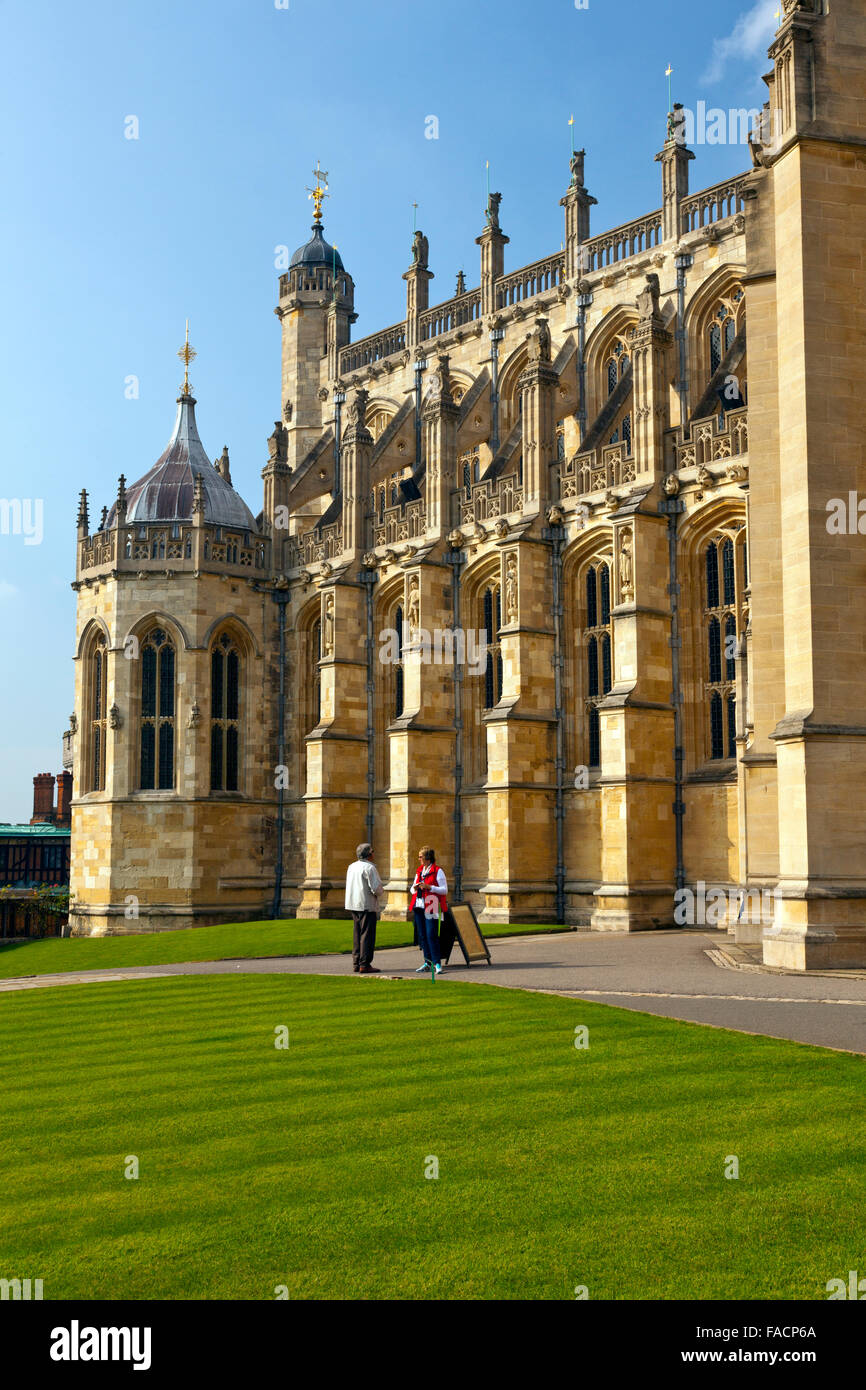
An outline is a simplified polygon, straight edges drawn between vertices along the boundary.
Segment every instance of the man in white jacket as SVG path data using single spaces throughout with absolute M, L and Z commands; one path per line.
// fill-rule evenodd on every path
M 372 964 L 375 947 L 376 926 L 383 886 L 382 881 L 373 862 L 373 847 L 368 843 L 357 845 L 357 860 L 348 867 L 346 883 L 345 908 L 352 912 L 354 925 L 353 934 L 353 973 L 365 974 L 379 973 Z

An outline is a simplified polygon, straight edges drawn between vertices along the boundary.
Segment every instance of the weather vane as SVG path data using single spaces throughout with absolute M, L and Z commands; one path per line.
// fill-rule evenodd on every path
M 189 340 L 189 321 L 187 318 L 186 323 L 186 336 L 184 346 L 179 350 L 177 354 L 184 364 L 185 374 L 182 392 L 185 396 L 191 394 L 191 386 L 188 375 L 189 367 L 189 363 L 196 358 L 197 354 L 195 350 L 191 347 Z
M 317 167 L 312 171 L 317 185 L 312 189 L 307 186 L 308 197 L 314 201 L 315 220 L 321 223 L 322 215 L 322 203 L 325 198 L 331 196 L 327 193 L 328 183 L 328 173 L 320 169 L 320 161 L 317 159 Z

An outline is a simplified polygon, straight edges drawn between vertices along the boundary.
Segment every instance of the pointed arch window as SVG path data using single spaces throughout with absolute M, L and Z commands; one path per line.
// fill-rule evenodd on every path
M 486 651 L 486 660 L 484 674 L 484 709 L 491 709 L 501 700 L 503 688 L 503 668 L 499 632 L 501 625 L 501 588 L 497 583 L 489 585 L 485 590 L 483 597 L 483 625 L 485 633 Z
M 584 676 L 584 710 L 586 730 L 586 759 L 588 767 L 597 768 L 601 766 L 601 749 L 599 704 L 612 689 L 612 660 L 610 602 L 610 570 L 607 562 L 599 561 L 590 565 L 586 572 L 584 590 L 585 603 L 584 612 L 585 623 L 584 640 L 586 650 Z
M 89 736 L 85 767 L 83 771 L 86 791 L 101 791 L 105 790 L 107 725 L 107 646 L 104 635 L 99 634 L 96 638 L 89 657 L 88 688 L 89 713 L 88 724 Z
M 707 754 L 712 762 L 736 758 L 736 657 L 738 649 L 740 625 L 739 615 L 743 608 L 746 567 L 744 534 L 738 536 L 720 535 L 712 539 L 706 547 L 703 560 L 704 578 L 703 624 L 705 657 L 704 676 L 704 700 Z M 737 546 L 744 552 L 741 564 L 737 564 Z
M 404 629 L 404 617 L 402 605 L 398 605 L 395 612 L 394 623 L 394 628 L 397 634 L 397 657 L 394 667 L 393 698 L 393 716 L 396 720 L 402 716 L 404 709 L 404 676 L 403 653 Z
M 725 356 L 732 346 L 736 337 L 737 330 L 734 305 L 743 299 L 743 290 L 737 290 L 733 297 L 733 303 L 722 301 L 718 304 L 713 320 L 709 328 L 710 360 L 711 375 L 718 370 Z
M 223 633 L 217 637 L 211 652 L 211 791 L 239 791 L 241 668 L 241 654 L 235 641 L 229 633 Z
M 613 346 L 609 355 L 606 360 L 605 366 L 608 396 L 612 395 L 618 384 L 626 373 L 630 363 L 630 358 L 624 342 L 618 340 Z
M 175 691 L 176 657 L 174 646 L 167 632 L 156 627 L 144 638 L 140 648 L 140 708 L 139 785 L 141 790 L 170 790 L 175 786 Z
M 461 454 L 458 459 L 458 476 L 461 477 L 466 499 L 471 500 L 471 489 L 473 484 L 478 482 L 480 478 L 480 444 L 475 446 Z
M 312 720 L 311 727 L 315 727 L 321 722 L 321 670 L 319 664 L 322 654 L 322 628 L 321 619 L 317 618 L 311 627 L 311 655 L 310 688 L 312 692 Z

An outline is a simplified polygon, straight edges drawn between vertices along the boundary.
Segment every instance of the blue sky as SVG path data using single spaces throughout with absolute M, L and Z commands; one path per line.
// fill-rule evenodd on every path
M 152 465 L 172 431 L 185 317 L 199 356 L 191 372 L 202 439 L 212 458 L 228 443 L 235 484 L 257 512 L 267 438 L 281 409 L 275 248 L 307 240 L 312 210 L 305 191 L 318 158 L 331 177 L 324 224 L 355 280 L 358 337 L 402 319 L 414 200 L 430 246 L 432 303 L 449 298 L 461 267 L 470 287 L 478 283 L 477 237 L 483 226 L 485 160 L 491 160 L 491 187 L 503 193 L 501 223 L 510 238 L 506 270 L 559 249 L 573 112 L 577 143 L 587 148 L 586 182 L 600 204 L 593 211 L 595 233 L 660 206 L 660 178 L 653 158 L 665 139 L 666 65 L 673 63 L 673 98 L 690 106 L 759 107 L 776 0 L 687 5 L 667 0 L 592 0 L 581 10 L 570 0 L 454 0 L 412 5 L 390 0 L 266 0 L 43 0 L 0 4 L 2 186 L 5 214 L 0 223 L 0 498 L 43 499 L 44 533 L 40 545 L 0 533 L 0 616 L 4 632 L 0 714 L 0 821 L 29 819 L 33 773 L 60 770 L 60 738 L 73 702 L 75 516 L 79 489 L 89 489 L 92 520 L 114 496 L 120 471 L 132 482 Z M 703 145 L 690 172 L 695 190 L 749 167 L 744 146 Z M 425 139 L 425 119 L 438 117 L 439 139 Z M 138 117 L 139 139 L 123 136 L 128 116 Z M 124 396 L 128 376 L 139 377 L 139 399 Z

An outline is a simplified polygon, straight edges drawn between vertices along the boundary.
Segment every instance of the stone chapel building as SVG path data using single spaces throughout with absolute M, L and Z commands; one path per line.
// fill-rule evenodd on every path
M 91 529 L 86 493 L 78 515 L 71 919 L 75 933 L 144 931 L 280 915 L 341 917 L 346 868 L 360 839 L 372 839 L 389 895 L 386 917 L 403 917 L 418 844 L 434 843 L 455 898 L 470 901 L 483 922 L 562 921 L 599 931 L 673 926 L 676 890 L 704 884 L 730 891 L 729 926 L 740 940 L 762 940 L 765 962 L 794 968 L 866 964 L 866 544 L 857 528 L 857 494 L 866 498 L 866 15 L 861 0 L 782 0 L 764 116 L 749 145 L 751 169 L 694 194 L 678 106 L 658 158 L 662 206 L 602 235 L 592 233 L 582 151 L 574 156 L 564 197 L 565 249 L 509 270 L 499 194 L 491 195 L 479 237 L 480 282 L 431 307 L 428 240 L 416 233 L 402 322 L 353 341 L 354 284 L 320 219 L 279 280 L 277 311 L 282 337 L 282 414 L 269 439 L 262 506 L 255 516 L 233 487 L 227 451 L 211 463 L 200 440 L 187 377 L 167 450 Z M 854 529 L 828 526 L 833 499 L 854 500 Z M 772 923 L 755 909 L 761 889 L 776 894 Z

